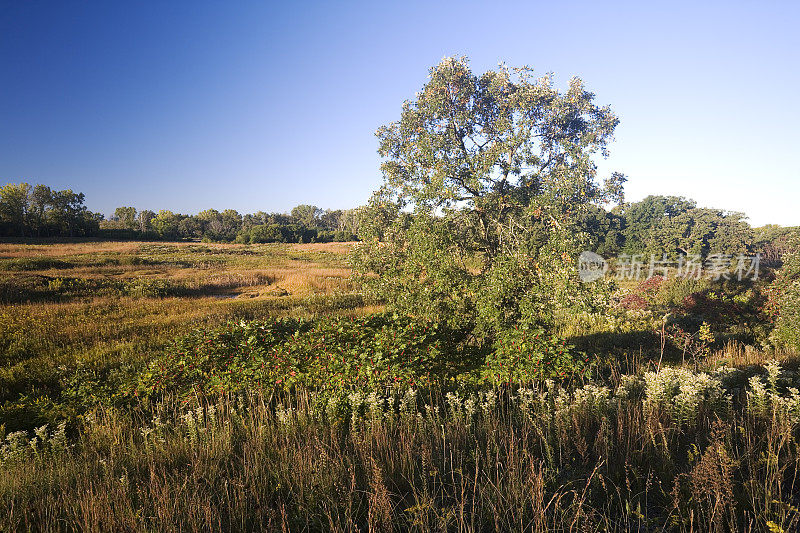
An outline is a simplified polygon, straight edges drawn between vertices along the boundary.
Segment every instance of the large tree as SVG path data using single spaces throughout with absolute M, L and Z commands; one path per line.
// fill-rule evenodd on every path
M 478 75 L 472 72 L 466 58 L 447 58 L 431 69 L 429 79 L 414 100 L 404 102 L 399 120 L 377 130 L 384 182 L 365 209 L 360 228 L 364 244 L 356 251 L 355 264 L 372 290 L 396 309 L 439 319 L 465 327 L 476 325 L 488 333 L 522 324 L 548 322 L 559 307 L 576 303 L 579 291 L 575 261 L 580 243 L 580 224 L 588 205 L 620 198 L 624 177 L 616 172 L 601 185 L 597 180 L 596 156 L 603 155 L 619 120 L 608 107 L 598 107 L 580 79 L 572 78 L 565 93 L 556 89 L 550 76 L 534 77 L 531 68 L 500 68 Z

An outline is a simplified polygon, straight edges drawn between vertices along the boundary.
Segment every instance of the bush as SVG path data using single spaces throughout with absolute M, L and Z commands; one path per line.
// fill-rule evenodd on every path
M 794 251 L 784 256 L 784 265 L 777 273 L 776 278 L 768 289 L 767 299 L 768 312 L 776 325 L 769 339 L 776 347 L 800 351 L 800 240 L 794 240 Z
M 527 329 L 518 328 L 505 332 L 495 343 L 493 349 L 486 359 L 485 375 L 489 381 L 500 382 L 527 383 L 534 380 L 556 378 L 563 379 L 585 371 L 588 360 L 584 355 L 576 353 L 574 348 L 558 337 L 547 333 L 543 328 Z
M 459 346 L 463 339 L 454 332 L 434 323 L 389 314 L 355 318 L 326 318 L 315 320 L 282 318 L 259 321 L 231 323 L 216 329 L 199 329 L 179 339 L 172 348 L 152 363 L 140 379 L 139 391 L 146 394 L 175 390 L 186 392 L 234 391 L 249 388 L 288 389 L 301 384 L 309 388 L 331 390 L 385 387 L 397 384 L 427 383 L 452 376 L 463 370 L 470 361 L 462 359 L 465 353 Z

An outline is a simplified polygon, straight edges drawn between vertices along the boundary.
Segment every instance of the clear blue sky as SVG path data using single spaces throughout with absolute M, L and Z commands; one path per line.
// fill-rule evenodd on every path
M 361 205 L 381 182 L 374 129 L 399 117 L 401 103 L 424 85 L 428 69 L 446 55 L 469 55 L 475 71 L 484 71 L 503 61 L 512 66 L 528 64 L 541 73 L 552 71 L 562 88 L 571 75 L 580 75 L 601 104 L 610 104 L 621 118 L 611 158 L 600 167 L 628 174 L 627 199 L 658 193 L 690 196 L 702 205 L 745 211 L 754 223 L 800 224 L 800 129 L 800 104 L 797 97 L 800 74 L 800 9 L 796 2 L 516 2 L 285 2 L 51 2 L 0 0 L 0 182 L 28 181 L 85 192 L 88 208 L 108 214 L 118 205 L 192 213 L 206 208 L 285 211 L 302 202 L 335 209 Z

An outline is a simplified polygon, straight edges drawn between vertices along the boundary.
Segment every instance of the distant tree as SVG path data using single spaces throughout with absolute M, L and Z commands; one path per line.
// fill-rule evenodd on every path
M 242 230 L 246 231 L 255 226 L 267 224 L 271 223 L 270 215 L 262 211 L 257 212 L 252 214 L 247 214 L 243 215 L 242 220 Z
M 350 240 L 359 234 L 360 222 L 363 215 L 363 210 L 360 208 L 356 208 L 352 209 L 348 209 L 343 211 L 339 221 L 339 227 L 337 228 L 339 232 L 349 235 Z
M 256 243 L 285 242 L 285 238 L 280 226 L 275 224 L 267 225 L 263 224 L 261 225 L 253 226 L 249 232 L 247 242 L 255 244 Z
M 340 225 L 343 214 L 343 210 L 329 210 L 324 211 L 320 216 L 318 222 L 321 228 L 328 231 L 337 231 L 341 229 Z
M 122 224 L 125 229 L 134 230 L 137 226 L 137 211 L 135 207 L 119 207 L 115 209 L 114 218 L 118 220 Z
M 178 215 L 177 232 L 176 238 L 192 240 L 199 239 L 203 236 L 201 224 L 196 217 L 192 216 Z
M 209 209 L 198 213 L 196 218 L 201 224 L 203 237 L 215 241 L 233 241 L 242 226 L 242 217 L 236 210 L 228 209 L 220 213 L 213 209 Z
M 320 222 L 320 218 L 323 214 L 322 210 L 316 206 L 310 205 L 298 205 L 291 210 L 291 217 L 294 222 L 306 228 L 314 228 L 319 226 Z
M 28 218 L 29 197 L 31 193 L 31 186 L 27 183 L 21 183 L 17 184 L 10 184 L 0 187 L 0 220 L 8 229 L 9 234 L 23 236 L 28 234 L 27 218 Z
M 674 218 L 696 207 L 696 203 L 692 200 L 681 197 L 671 196 L 657 196 L 651 195 L 638 202 L 626 205 L 623 209 L 625 221 L 624 239 L 625 243 L 624 250 L 627 254 L 645 254 L 647 243 L 653 240 L 651 233 L 656 226 L 663 223 L 664 219 Z
M 167 240 L 174 240 L 180 237 L 179 223 L 181 222 L 181 217 L 170 211 L 166 210 L 160 210 L 151 222 L 154 229 L 161 237 Z
M 42 236 L 42 233 L 47 231 L 46 222 L 46 211 L 52 205 L 53 199 L 53 193 L 50 187 L 39 184 L 34 187 L 30 196 L 30 204 L 29 209 L 30 225 L 33 231 L 36 233 L 37 237 Z
M 193 217 L 198 223 L 200 228 L 201 234 L 205 235 L 211 222 L 219 219 L 220 215 L 219 211 L 215 209 L 209 209 L 198 212 L 198 214 Z
M 76 236 L 84 236 L 92 233 L 96 231 L 97 219 L 93 214 L 89 213 L 83 204 L 85 197 L 83 193 L 75 193 L 70 189 L 54 191 L 52 195 L 52 208 L 49 214 L 53 223 L 59 230 L 61 235 Z
M 713 235 L 709 239 L 709 244 L 708 248 L 710 253 L 734 255 L 750 253 L 754 249 L 755 237 L 753 229 L 747 221 L 747 217 L 744 213 L 721 210 L 708 210 L 714 219 Z
M 581 230 L 587 234 L 587 248 L 607 258 L 619 255 L 625 242 L 625 218 L 616 211 L 608 211 L 600 206 L 589 205 L 580 223 Z
M 221 230 L 224 240 L 231 241 L 233 240 L 240 229 L 242 225 L 242 215 L 235 210 L 231 209 L 225 209 L 220 215 L 220 220 L 222 225 Z
M 153 211 L 149 210 L 143 210 L 138 213 L 137 220 L 138 228 L 140 232 L 145 233 L 152 230 L 152 221 L 156 215 Z
M 753 232 L 747 223 L 743 214 L 713 209 L 693 208 L 674 216 L 661 218 L 648 233 L 645 244 L 645 252 L 659 257 L 665 254 L 673 257 L 677 254 L 695 254 L 706 257 L 712 254 L 734 255 L 747 253 L 751 247 L 754 239 Z
M 795 251 L 794 246 L 795 241 L 800 239 L 800 227 L 786 227 L 772 224 L 754 228 L 754 249 L 761 253 L 763 263 L 768 266 L 781 266 L 783 258 L 787 253 Z

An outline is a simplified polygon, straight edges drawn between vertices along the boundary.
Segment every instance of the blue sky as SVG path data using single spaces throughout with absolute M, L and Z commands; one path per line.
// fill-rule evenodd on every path
M 553 72 L 561 88 L 573 74 L 582 77 L 600 104 L 610 104 L 621 119 L 610 158 L 600 164 L 603 171 L 619 170 L 628 175 L 627 198 L 634 201 L 652 193 L 694 197 L 701 205 L 744 211 L 754 224 L 800 225 L 800 167 L 796 162 L 800 140 L 800 105 L 796 97 L 800 75 L 800 6 L 791 2 L 628 2 L 285 2 L 49 2 L 0 0 L 0 182 L 39 182 L 85 192 L 88 208 L 108 214 L 120 205 L 194 213 L 205 208 L 284 211 L 301 202 L 337 209 L 362 205 L 380 182 L 375 128 L 399 118 L 400 105 L 424 85 L 428 69 L 446 55 L 467 55 L 476 71 L 485 71 L 503 61 L 512 66 L 527 64 L 541 73 Z

